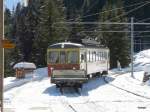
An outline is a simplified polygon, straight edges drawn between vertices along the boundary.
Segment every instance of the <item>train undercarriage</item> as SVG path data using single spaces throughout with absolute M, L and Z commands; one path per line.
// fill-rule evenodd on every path
M 62 78 L 58 77 L 60 78 L 52 77 L 51 78 L 51 83 L 52 83 L 56 84 L 56 88 L 60 88 L 59 89 L 61 93 L 62 94 L 63 94 L 63 90 L 65 87 L 74 88 L 75 91 L 79 94 L 80 94 L 80 92 L 82 89 L 83 83 L 87 82 L 88 80 L 94 77 L 102 77 L 100 76 L 105 75 L 109 73 L 106 71 L 103 72 L 102 73 L 98 72 L 90 75 L 86 75 L 86 77 L 82 78 L 84 77 L 80 78 L 68 78 L 60 77 Z
M 72 88 L 74 88 L 75 91 L 80 94 L 80 92 L 82 89 L 82 84 L 88 80 L 88 78 L 51 78 L 51 82 L 55 84 L 56 84 L 56 88 L 60 88 L 59 89 L 62 95 L 63 93 L 63 89 L 67 87 Z
M 56 88 L 60 88 L 59 89 L 62 95 L 64 93 L 63 89 L 64 91 L 64 88 L 69 87 L 69 88 L 73 88 L 75 91 L 75 93 L 76 91 L 79 95 L 82 89 L 82 84 L 80 83 L 76 83 L 69 85 L 65 83 L 60 83 L 62 84 L 56 84 Z

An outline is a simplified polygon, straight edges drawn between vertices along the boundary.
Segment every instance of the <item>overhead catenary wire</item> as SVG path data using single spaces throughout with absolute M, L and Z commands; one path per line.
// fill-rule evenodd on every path
M 57 22 L 52 25 L 59 24 L 65 24 L 63 23 L 70 24 L 83 24 L 87 25 L 87 24 L 91 25 L 98 24 L 104 24 L 108 25 L 106 24 L 111 25 L 118 25 L 116 24 L 121 25 L 129 25 L 132 23 L 128 22 Z M 132 24 L 137 25 L 150 25 L 150 23 L 141 23 L 135 22 Z
M 140 36 L 134 35 L 134 37 L 150 37 L 150 35 L 146 35 Z
M 127 31 L 121 30 L 120 31 L 118 30 L 119 31 L 115 30 L 117 31 L 113 30 L 106 30 L 96 31 L 92 31 L 86 30 L 88 31 L 80 31 L 83 32 L 109 32 L 107 33 L 111 32 L 115 32 L 118 33 L 116 32 L 121 33 L 126 33 L 124 32 L 129 33 L 133 31 Z M 135 32 L 148 32 L 149 34 L 150 31 L 134 31 Z
M 146 18 L 138 21 L 136 22 L 143 22 L 149 20 L 150 20 L 150 18 Z
M 150 45 L 150 41 L 149 43 L 140 42 L 136 42 L 133 44 L 139 44 Z
M 129 11 L 124 14 L 119 15 L 112 18 L 110 20 L 106 20 L 106 21 L 110 21 L 114 19 L 115 18 L 121 17 L 129 14 L 130 13 L 131 13 L 145 6 L 149 4 L 150 2 L 146 1 L 148 2 L 135 8 Z
M 86 15 L 85 16 L 76 18 L 75 20 L 77 20 L 85 18 L 96 15 L 100 15 L 98 14 L 108 12 L 121 9 L 128 8 L 136 6 L 143 4 L 145 4 L 146 1 L 142 2 L 136 3 L 126 6 L 117 8 L 109 9 L 111 10 L 106 10 L 102 12 L 92 14 Z M 68 19 L 70 20 L 66 20 L 69 21 L 73 21 L 75 19 Z M 146 0 L 149 1 L 150 1 L 150 0 Z
M 57 22 L 53 24 L 53 25 L 57 23 L 61 24 L 65 23 L 70 24 L 131 24 L 129 23 L 119 23 L 115 22 L 111 23 L 107 22 Z M 144 4 L 139 6 L 140 7 L 137 7 L 129 11 L 125 14 L 122 14 L 113 18 L 111 18 L 111 20 L 115 18 L 116 18 L 127 15 L 128 14 L 134 11 L 139 9 L 140 8 L 141 8 L 146 5 L 150 3 L 150 2 L 148 2 Z M 139 24 L 141 23 L 133 23 L 135 26 L 135 24 L 142 25 L 150 25 L 149 23 L 145 23 L 147 24 L 143 23 Z

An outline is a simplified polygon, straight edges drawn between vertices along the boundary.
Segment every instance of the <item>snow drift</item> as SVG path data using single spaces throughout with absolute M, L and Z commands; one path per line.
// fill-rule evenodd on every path
M 134 70 L 138 71 L 136 70 L 141 71 L 139 70 L 144 70 L 145 65 L 150 64 L 150 49 L 146 49 L 148 50 L 144 50 L 136 54 L 135 53 L 134 59 L 134 63 L 133 61 L 134 65 Z

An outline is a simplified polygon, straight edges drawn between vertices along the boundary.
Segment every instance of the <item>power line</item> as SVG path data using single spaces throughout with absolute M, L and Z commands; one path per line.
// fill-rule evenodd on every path
M 144 3 L 144 5 L 146 1 L 143 2 L 135 3 L 134 4 L 123 7 L 111 9 L 110 10 L 106 10 L 102 12 L 92 14 L 86 15 L 85 16 L 76 18 L 76 20 L 82 19 L 88 17 L 100 14 L 100 13 L 104 13 L 107 12 L 121 9 L 128 8 L 135 6 L 137 6 Z M 70 19 L 67 21 L 71 21 L 75 19 Z M 148 0 L 148 1 L 149 1 L 150 0 Z M 87 12 L 86 11 L 86 13 L 87 13 Z
M 141 22 L 145 21 L 150 20 L 150 18 L 146 18 L 138 21 L 136 22 Z
M 56 22 L 52 25 L 58 24 L 62 24 L 66 23 L 67 24 L 83 24 L 88 25 L 86 24 L 93 25 L 101 24 L 106 25 L 129 25 L 132 23 L 124 22 Z M 150 25 L 150 23 L 142 23 L 141 23 L 136 22 L 132 24 L 136 25 Z
M 133 35 L 135 36 L 133 37 L 150 37 L 150 35 L 140 36 Z
M 96 31 L 91 31 L 87 30 L 89 31 L 80 31 L 83 32 L 107 32 L 108 33 L 110 32 L 114 32 L 118 33 L 116 32 L 121 33 L 128 33 L 129 32 L 129 33 L 133 31 L 125 31 L 121 30 L 120 31 L 118 30 L 114 31 L 116 30 L 108 30 L 110 31 L 106 30 Z M 134 31 L 135 32 L 148 32 L 149 34 L 150 31 Z
M 144 4 L 139 6 L 140 7 L 137 7 L 131 10 L 124 14 L 119 15 L 110 19 L 109 21 L 110 21 L 115 18 L 116 18 L 127 15 L 132 12 L 138 10 L 140 8 L 141 8 L 146 5 L 150 3 L 150 2 L 146 1 L 148 2 Z M 108 21 L 108 20 L 107 19 L 107 21 Z
M 123 7 L 111 9 L 112 10 L 106 10 L 102 12 L 98 13 L 91 14 L 89 15 L 84 15 L 86 16 L 76 18 L 76 20 L 82 19 L 85 18 L 92 16 L 94 16 L 102 13 L 109 12 L 116 10 L 127 8 L 135 6 L 137 6 L 144 3 L 145 5 L 145 2 L 148 2 L 146 1 L 138 3 L 137 3 Z M 75 19 L 70 19 L 67 21 L 71 21 Z M 148 1 L 149 1 L 150 0 L 148 0 Z
M 134 43 L 139 44 L 137 43 L 146 44 L 150 44 L 150 42 L 138 42 L 134 41 Z

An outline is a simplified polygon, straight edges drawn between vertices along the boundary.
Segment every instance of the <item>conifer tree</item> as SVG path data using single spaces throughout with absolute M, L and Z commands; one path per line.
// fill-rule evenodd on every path
M 10 34 L 11 31 L 11 22 L 12 24 L 11 19 L 11 15 L 12 17 L 10 10 L 6 8 L 4 14 L 4 19 L 5 17 L 4 22 L 4 31 L 5 39 L 9 39 L 10 41 L 11 37 L 10 39 L 11 35 L 10 36 L 11 32 Z M 12 75 L 12 69 L 10 65 L 12 59 L 11 56 L 11 50 L 9 49 L 5 49 L 4 53 L 5 57 L 4 64 L 4 71 L 5 71 L 4 75 L 5 77 L 8 76 Z
M 53 43 L 58 42 L 58 40 L 64 40 L 68 38 L 68 29 L 65 24 L 57 24 L 57 22 L 65 22 L 65 9 L 62 1 L 58 0 L 45 0 L 41 2 L 40 11 L 39 18 L 40 16 L 40 21 L 38 25 L 36 33 L 37 33 L 37 36 L 34 41 L 33 46 L 33 50 L 32 57 L 34 57 L 37 64 L 38 65 L 46 65 L 46 52 L 49 45 Z
M 103 44 L 107 46 L 110 50 L 110 68 L 113 68 L 117 67 L 117 61 L 119 61 L 122 67 L 124 67 L 128 66 L 130 60 L 129 55 L 129 43 L 128 34 L 125 32 L 111 32 L 107 33 L 105 32 L 101 32 L 103 33 L 99 33 L 98 36 L 102 43 Z M 116 8 L 122 7 L 123 5 L 123 4 L 121 0 L 107 0 L 105 5 L 102 10 L 102 13 L 100 15 L 100 22 L 127 22 L 127 18 L 123 16 L 119 16 L 125 14 L 125 11 L 122 9 L 115 10 L 111 11 L 107 11 Z M 100 30 L 109 31 L 126 31 L 128 26 L 124 25 L 101 25 L 99 26 Z

